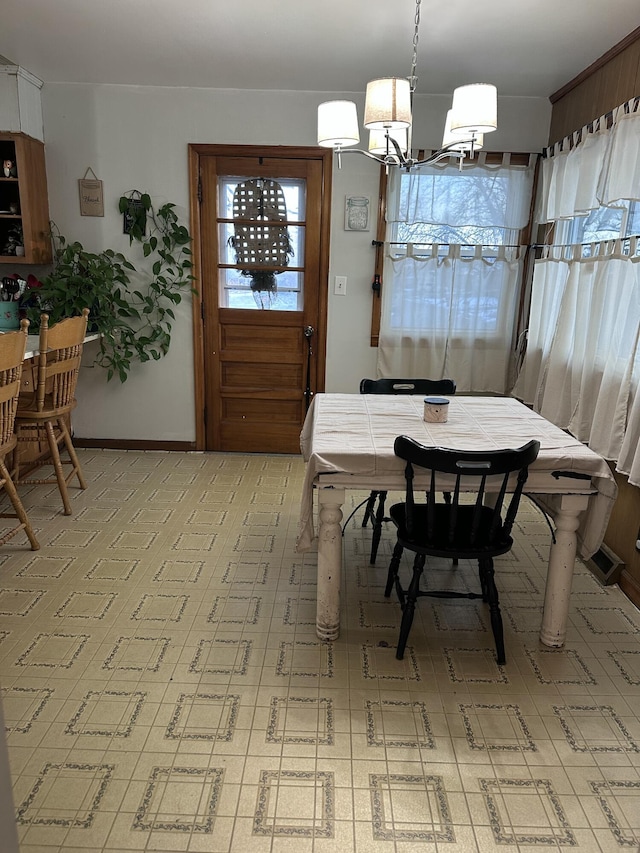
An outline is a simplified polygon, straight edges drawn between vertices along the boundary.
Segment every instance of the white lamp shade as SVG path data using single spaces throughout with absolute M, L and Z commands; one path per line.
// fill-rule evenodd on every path
M 451 126 L 452 110 L 448 110 L 442 144 L 442 148 L 447 147 L 449 151 L 469 152 L 473 146 L 473 151 L 482 149 L 484 142 L 484 137 L 483 133 L 476 133 L 472 141 L 471 132 L 466 130 L 460 130 L 452 131 Z
M 390 128 L 408 128 L 411 124 L 411 96 L 409 80 L 402 78 L 381 78 L 370 81 L 367 85 L 365 106 L 364 125 L 368 130 L 380 130 Z
M 450 129 L 454 134 L 464 130 L 470 134 L 488 133 L 497 130 L 497 92 L 496 87 L 490 84 L 477 83 L 459 87 L 454 90 L 453 97 L 451 122 Z
M 355 102 L 337 100 L 322 103 L 318 107 L 318 117 L 317 138 L 319 146 L 334 148 L 354 145 L 359 142 L 359 134 L 357 112 Z
M 371 130 L 369 134 L 369 142 L 368 149 L 370 153 L 384 156 L 388 153 L 397 156 L 396 149 L 390 141 L 387 151 L 387 140 L 386 135 L 387 131 L 383 130 Z M 396 141 L 403 154 L 407 153 L 407 128 L 394 128 L 388 131 L 390 137 Z

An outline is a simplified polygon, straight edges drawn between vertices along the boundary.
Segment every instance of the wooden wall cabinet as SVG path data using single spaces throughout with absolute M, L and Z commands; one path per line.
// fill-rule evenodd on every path
M 0 263 L 23 264 L 46 264 L 52 262 L 47 187 L 44 147 L 42 142 L 25 134 L 0 132 Z M 10 236 L 16 226 L 21 226 L 24 240 L 24 255 L 6 254 Z M 12 161 L 16 175 L 5 176 L 4 164 L 6 160 Z

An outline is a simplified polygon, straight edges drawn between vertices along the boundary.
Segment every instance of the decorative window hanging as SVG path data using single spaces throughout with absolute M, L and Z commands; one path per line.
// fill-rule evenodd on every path
M 284 194 L 281 185 L 272 179 L 252 178 L 237 185 L 233 198 L 234 235 L 228 240 L 236 255 L 236 263 L 242 267 L 241 275 L 251 279 L 250 286 L 258 307 L 269 308 L 277 296 L 276 276 L 285 270 L 294 252 L 286 223 L 287 213 Z

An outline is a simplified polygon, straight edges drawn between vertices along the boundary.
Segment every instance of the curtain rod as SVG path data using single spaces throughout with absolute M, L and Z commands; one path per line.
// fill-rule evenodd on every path
M 542 152 L 542 157 L 546 159 L 564 151 L 567 147 L 570 151 L 582 142 L 584 136 L 596 132 L 604 128 L 608 130 L 615 124 L 615 117 L 619 110 L 624 110 L 625 115 L 637 111 L 640 104 L 640 96 L 635 96 L 601 116 L 594 119 L 582 127 L 574 131 L 552 145 L 544 148 Z
M 484 248 L 522 248 L 528 245 L 523 243 L 513 244 L 498 244 L 494 243 L 490 244 L 462 243 L 440 243 L 436 241 L 430 242 L 422 242 L 414 243 L 403 241 L 388 241 L 385 245 L 392 246 L 441 246 L 443 247 L 456 246 L 468 248 L 474 248 L 477 246 Z M 534 245 L 531 247 L 535 248 L 538 247 Z

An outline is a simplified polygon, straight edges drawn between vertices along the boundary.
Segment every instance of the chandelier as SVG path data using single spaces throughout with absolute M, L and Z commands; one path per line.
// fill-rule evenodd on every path
M 484 134 L 497 129 L 497 88 L 491 84 L 475 83 L 454 89 L 452 105 L 447 115 L 441 148 L 421 160 L 412 158 L 412 105 L 417 82 L 416 69 L 421 0 L 416 0 L 416 4 L 411 73 L 408 78 L 379 78 L 369 82 L 366 91 L 364 126 L 369 132 L 368 150 L 350 147 L 360 143 L 356 103 L 349 101 L 337 100 L 321 103 L 318 108 L 318 146 L 334 148 L 341 167 L 341 154 L 358 153 L 374 159 L 386 167 L 398 166 L 409 171 L 414 167 L 436 162 L 448 157 L 458 158 L 461 168 L 464 158 L 483 148 Z

